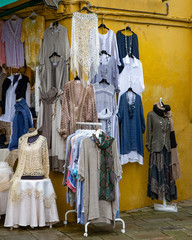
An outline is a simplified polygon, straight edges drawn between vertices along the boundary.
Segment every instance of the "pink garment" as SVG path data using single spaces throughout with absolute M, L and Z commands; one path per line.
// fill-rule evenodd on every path
M 12 20 L 10 19 L 3 23 L 1 39 L 5 43 L 6 59 L 6 63 L 7 67 L 20 68 L 24 66 L 24 48 L 23 44 L 20 39 L 21 37 L 21 29 L 22 21 L 24 21 L 20 18 L 15 19 L 17 20 Z
M 2 31 L 3 21 L 0 21 L 0 66 L 3 66 L 1 65 L 6 64 L 6 60 L 5 47 L 5 43 L 3 43 L 3 41 L 1 39 Z

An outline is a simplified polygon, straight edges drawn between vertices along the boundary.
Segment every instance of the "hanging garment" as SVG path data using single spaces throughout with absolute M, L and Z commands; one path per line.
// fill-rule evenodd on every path
M 2 29 L 2 34 L 1 38 L 4 43 L 5 41 L 6 59 L 6 63 L 7 67 L 18 68 L 20 68 L 24 66 L 24 49 L 23 44 L 20 39 L 21 35 L 21 29 L 22 21 L 24 21 L 20 18 L 15 19 L 17 20 L 12 20 L 10 19 L 5 22 L 4 23 Z
M 86 88 L 82 82 L 78 82 L 74 80 L 73 80 L 65 84 L 65 86 L 64 91 L 62 99 L 62 105 L 61 126 L 60 133 L 63 137 L 66 143 L 66 137 L 75 132 L 76 128 L 76 122 L 98 122 L 97 113 L 94 94 L 93 85 L 89 84 Z M 65 145 L 64 148 L 65 150 Z
M 114 165 L 114 161 L 112 149 L 112 144 L 114 140 L 115 139 L 111 137 L 103 132 L 100 133 L 97 139 L 95 134 L 92 135 L 93 139 L 97 146 L 100 151 L 100 167 L 99 165 L 100 173 L 100 185 L 99 196 L 99 200 L 103 200 L 110 201 L 110 202 L 114 201 L 116 197 L 115 194 L 115 178 Z
M 2 116 L 0 117 L 0 121 L 11 122 L 12 118 L 15 113 L 15 109 L 14 106 L 16 102 L 16 100 L 22 98 L 22 97 L 26 99 L 26 102 L 29 107 L 30 107 L 30 86 L 28 77 L 25 76 L 20 74 L 15 74 L 17 75 L 12 75 L 5 79 L 2 86 L 2 100 L 1 104 L 2 110 Z
M 129 36 L 125 36 L 122 32 L 123 31 L 118 31 L 116 35 L 117 35 L 117 42 L 119 54 L 119 57 L 121 65 L 119 68 L 119 69 L 121 73 L 124 67 L 124 63 L 123 58 L 125 58 L 128 53 L 129 57 L 130 55 L 134 56 L 138 59 L 139 59 L 139 55 L 138 38 L 137 36 L 134 32 L 133 34 Z
M 7 73 L 5 69 L 2 67 L 0 71 L 0 102 L 2 102 L 2 86 L 4 81 L 7 77 Z M 2 114 L 2 110 L 0 107 L 0 116 Z
M 98 23 L 98 18 L 96 14 L 94 13 L 87 14 L 76 12 L 74 12 L 72 16 L 72 25 L 71 48 L 71 71 L 75 76 L 77 71 L 77 75 L 83 78 L 84 74 L 84 73 L 88 76 L 90 70 L 91 64 L 92 66 L 92 75 L 94 76 L 97 72 L 99 64 L 99 46 Z
M 56 171 L 63 172 L 64 158 L 65 154 L 63 150 L 64 143 L 64 139 L 60 136 L 59 132 L 61 123 L 61 111 L 62 107 L 61 105 L 61 101 L 64 85 L 67 82 L 69 73 L 68 68 L 68 64 L 63 56 L 57 57 L 55 56 L 50 58 L 44 65 L 40 66 L 39 71 L 40 86 L 36 93 L 39 94 L 39 88 L 40 90 L 40 97 L 39 102 L 40 102 L 38 118 L 37 123 L 37 127 L 40 128 L 42 127 L 45 130 L 44 133 L 46 137 L 49 132 L 48 145 L 49 146 L 50 166 L 51 170 Z M 54 89 L 58 91 L 54 98 L 52 98 L 51 103 L 49 100 L 48 102 L 53 104 L 49 104 L 49 113 L 44 115 L 45 111 L 44 106 L 45 106 L 44 101 L 42 94 L 45 96 L 50 94 Z M 47 127 L 49 122 L 49 128 Z M 37 86 L 38 88 L 38 81 Z
M 102 123 L 101 129 L 105 132 L 111 136 L 115 138 L 119 147 L 119 132 L 117 112 L 117 107 L 115 90 L 113 86 L 112 85 L 108 85 L 105 83 L 97 83 L 93 85 L 94 87 L 95 96 L 97 111 L 98 120 Z
M 127 96 L 127 92 L 125 92 L 125 93 L 121 95 L 119 106 L 118 116 L 120 125 L 121 133 L 120 150 L 120 154 L 125 156 L 121 156 L 121 163 L 124 164 L 130 162 L 137 162 L 143 165 L 143 158 L 144 154 L 143 149 L 143 138 L 142 134 L 144 133 L 145 129 L 145 123 L 141 98 L 138 94 L 133 94 L 134 98 L 131 104 Z
M 123 70 L 119 76 L 119 85 L 120 89 L 119 98 L 120 101 L 120 96 L 126 91 L 127 91 L 129 87 L 131 87 L 135 93 L 136 93 L 142 97 L 142 93 L 144 92 L 144 84 L 143 71 L 142 64 L 139 60 L 134 57 L 132 59 L 131 57 L 127 59 L 129 62 L 126 61 L 126 58 L 123 59 L 125 66 Z
M 41 46 L 45 28 L 45 20 L 43 16 L 37 16 L 36 19 L 33 20 L 29 17 L 25 18 L 22 23 L 21 34 L 21 42 L 24 42 L 25 44 L 25 57 L 27 66 L 30 67 L 34 72 L 36 67 L 39 63 L 38 58 L 40 51 Z
M 7 162 L 0 162 L 0 192 L 2 192 L 9 189 L 10 185 L 10 179 L 13 173 L 13 169 L 9 166 Z M 0 207 L 0 216 L 1 214 L 5 214 L 6 213 L 1 213 L 1 209 L 2 210 Z
M 3 66 L 1 65 L 6 64 L 6 57 L 5 48 L 5 44 L 2 40 L 2 31 L 3 21 L 0 21 L 0 66 Z
M 70 56 L 70 48 L 69 44 L 68 33 L 67 28 L 59 24 L 57 25 L 59 26 L 55 27 L 51 26 L 45 29 L 43 43 L 41 47 L 39 58 L 40 65 L 49 63 L 49 57 L 55 52 L 59 55 L 64 57 L 65 61 L 68 61 Z
M 19 184 L 19 182 L 22 176 L 44 176 L 45 178 L 49 178 L 49 162 L 48 151 L 47 142 L 46 138 L 40 135 L 39 136 L 36 141 L 32 143 L 28 143 L 28 138 L 34 136 L 38 135 L 37 129 L 36 131 L 29 133 L 26 134 L 19 138 L 19 158 L 17 168 L 11 182 L 10 194 L 12 201 L 17 201 L 17 192 Z
M 39 66 L 36 67 L 35 80 L 35 110 L 37 114 L 39 112 L 40 100 L 40 79 L 39 70 Z
M 171 155 L 170 132 L 170 122 L 168 118 L 163 116 L 163 110 L 159 109 L 155 104 L 152 111 L 147 114 L 147 125 L 146 142 L 146 146 L 150 154 L 149 162 L 149 166 L 148 185 L 147 196 L 153 199 L 157 199 L 161 200 L 164 193 L 166 201 L 171 201 L 177 199 L 177 191 L 175 182 L 173 179 L 172 168 Z
M 116 37 L 114 32 L 113 32 L 110 28 L 106 34 L 100 34 L 99 32 L 99 37 L 100 53 L 103 49 L 104 50 L 109 54 L 114 57 L 115 61 L 116 61 L 116 65 L 121 65 L 119 58 L 119 53 L 117 43 Z
M 10 142 L 8 147 L 10 151 L 15 150 L 13 149 L 18 149 L 18 140 L 20 137 L 28 132 L 29 128 L 33 127 L 33 122 L 32 115 L 28 107 L 24 98 L 23 98 L 18 102 L 16 102 L 15 107 L 15 115 L 13 116 L 12 123 L 12 128 L 11 133 L 12 131 Z
M 63 56 L 59 57 L 55 56 L 53 57 L 48 59 L 48 61 L 46 61 L 46 64 L 40 66 L 39 69 L 39 74 L 41 90 L 45 92 L 48 92 L 52 87 L 56 87 L 58 90 L 59 91 L 64 89 L 64 86 L 67 81 L 68 81 L 69 75 L 69 65 L 68 63 Z
M 110 84 L 114 86 L 117 93 L 119 92 L 119 88 L 118 83 L 119 73 L 117 65 L 115 60 L 113 56 L 110 57 L 105 55 L 101 55 L 100 58 L 100 64 L 98 68 L 98 73 L 94 76 L 92 76 L 92 65 L 91 68 L 89 78 L 90 78 L 90 82 L 93 84 L 99 82 L 103 79 L 107 79 L 105 80 Z
M 101 156 L 98 148 L 93 140 L 89 138 L 86 138 L 82 141 L 79 162 L 79 168 L 78 172 L 79 176 L 79 180 L 83 181 L 83 195 L 84 213 L 85 225 L 89 221 L 93 222 L 97 222 L 114 223 L 116 215 L 118 208 L 118 203 L 116 183 L 118 178 L 122 175 L 122 170 L 119 158 L 116 140 L 113 141 L 112 146 L 112 154 L 114 161 L 115 185 L 114 183 L 115 199 L 113 202 L 103 200 L 99 200 L 99 191 L 100 167 L 100 158 Z

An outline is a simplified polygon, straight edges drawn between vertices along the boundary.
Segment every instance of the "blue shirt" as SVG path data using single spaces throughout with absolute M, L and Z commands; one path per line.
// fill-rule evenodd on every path
M 119 58 L 121 63 L 121 66 L 119 68 L 120 73 L 123 70 L 124 66 L 123 59 L 127 54 L 135 56 L 138 60 L 139 58 L 139 53 L 138 42 L 138 38 L 136 34 L 135 33 L 130 36 L 126 36 L 124 34 L 120 31 L 118 31 L 116 35 L 117 35 L 117 42 L 119 54 Z M 126 41 L 125 38 L 125 36 L 126 37 Z M 126 45 L 127 45 L 127 49 L 126 46 Z M 124 44 L 126 43 L 128 44 Z
M 121 131 L 120 154 L 127 154 L 131 152 L 132 151 L 136 151 L 142 156 L 144 156 L 143 147 L 143 138 L 142 133 L 144 133 L 145 129 L 145 122 L 144 118 L 143 109 L 141 98 L 138 94 L 136 94 L 135 101 L 135 107 L 134 111 L 133 116 L 134 117 L 130 118 L 129 113 L 129 105 L 126 96 L 126 92 L 121 95 L 120 100 L 118 115 L 119 121 L 121 127 Z

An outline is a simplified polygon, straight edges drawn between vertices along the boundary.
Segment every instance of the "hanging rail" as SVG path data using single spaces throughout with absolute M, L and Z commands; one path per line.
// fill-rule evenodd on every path
M 106 7 L 91 5 L 89 2 L 88 5 L 90 8 L 102 9 L 111 10 L 123 11 L 135 13 L 139 13 L 148 14 L 155 15 L 168 16 L 169 12 L 169 5 L 170 4 L 166 3 L 166 13 L 151 12 L 145 11 L 134 10 L 122 9 L 116 8 Z

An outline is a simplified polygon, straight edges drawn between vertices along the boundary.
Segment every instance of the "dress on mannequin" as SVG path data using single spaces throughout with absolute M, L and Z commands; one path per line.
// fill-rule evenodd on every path
M 157 199 L 161 200 L 164 196 L 164 200 L 171 201 L 177 199 L 177 191 L 175 182 L 172 176 L 171 150 L 170 138 L 171 126 L 170 122 L 172 120 L 165 115 L 170 111 L 170 106 L 165 104 L 162 108 L 159 102 L 153 106 L 153 111 L 149 112 L 147 116 L 147 123 L 146 146 L 150 153 L 149 164 L 149 168 L 148 185 L 147 196 L 153 199 Z

